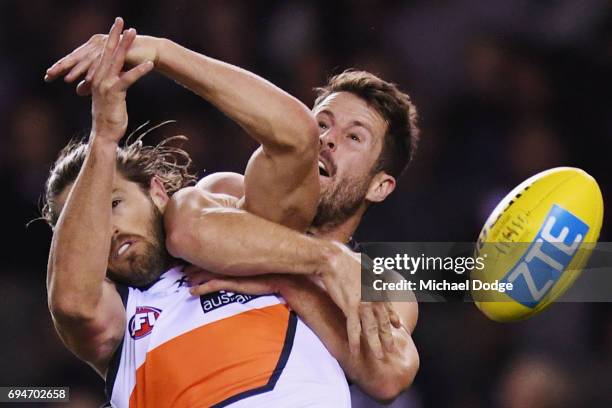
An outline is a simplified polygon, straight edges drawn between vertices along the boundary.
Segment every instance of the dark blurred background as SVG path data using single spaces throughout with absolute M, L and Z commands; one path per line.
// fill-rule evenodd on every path
M 378 74 L 409 92 L 421 111 L 422 142 L 416 160 L 389 201 L 371 210 L 356 238 L 363 241 L 473 241 L 492 207 L 515 185 L 538 171 L 561 165 L 581 166 L 599 181 L 610 215 L 612 130 L 611 75 L 612 61 L 612 4 L 607 0 L 300 1 L 90 1 L 0 1 L 0 180 L 5 230 L 0 291 L 0 385 L 52 385 L 72 387 L 72 407 L 97 407 L 104 399 L 102 382 L 89 367 L 65 350 L 54 331 L 46 305 L 45 277 L 50 231 L 43 222 L 25 224 L 39 215 L 40 199 L 47 172 L 60 148 L 73 136 L 87 135 L 90 124 L 90 101 L 76 96 L 73 85 L 42 83 L 45 69 L 95 33 L 107 31 L 115 16 L 120 15 L 141 33 L 170 38 L 192 49 L 251 70 L 312 105 L 312 88 L 347 67 L 358 67 Z M 610 304 L 586 304 L 558 304 L 528 321 L 501 325 L 488 320 L 471 304 L 422 304 L 415 337 L 422 365 L 413 387 L 394 404 L 399 407 L 612 407 L 612 316 Z M 178 120 L 151 138 L 184 133 L 200 175 L 221 170 L 242 171 L 255 145 L 240 129 L 193 94 L 154 73 L 129 90 L 128 105 L 132 130 L 146 121 Z M 355 393 L 355 406 L 370 406 L 374 403 Z M 605 222 L 601 239 L 610 242 L 612 231 Z

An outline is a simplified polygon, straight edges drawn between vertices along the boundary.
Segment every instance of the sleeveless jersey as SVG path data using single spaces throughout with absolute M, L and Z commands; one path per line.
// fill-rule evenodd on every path
M 117 350 L 109 366 L 106 383 L 111 406 L 119 408 L 197 407 L 350 407 L 350 396 L 345 375 L 337 362 L 314 333 L 288 308 L 283 299 L 273 295 L 253 296 L 223 291 L 198 297 L 190 295 L 181 266 L 165 272 L 159 280 L 146 289 L 117 286 L 124 301 L 126 312 L 126 329 L 123 341 Z

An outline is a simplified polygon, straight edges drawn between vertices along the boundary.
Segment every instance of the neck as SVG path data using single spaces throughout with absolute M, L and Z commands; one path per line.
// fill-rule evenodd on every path
M 350 240 L 361 221 L 364 212 L 361 208 L 358 212 L 340 224 L 332 227 L 328 227 L 324 225 L 319 227 L 311 227 L 308 232 L 317 237 L 340 242 L 346 243 Z

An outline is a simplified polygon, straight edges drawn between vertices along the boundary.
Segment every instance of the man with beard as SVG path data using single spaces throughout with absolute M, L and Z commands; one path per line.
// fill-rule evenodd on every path
M 130 29 L 119 40 L 123 22 L 117 19 L 91 78 L 93 124 L 89 144 L 69 146 L 55 165 L 47 185 L 47 217 L 55 227 L 48 268 L 49 303 L 55 325 L 68 347 L 105 377 L 112 402 L 119 406 L 145 406 L 272 405 L 276 404 L 341 406 L 347 404 L 346 383 L 340 368 L 317 337 L 285 307 L 278 297 L 225 294 L 208 303 L 189 294 L 178 261 L 165 254 L 160 219 L 170 195 L 192 179 L 183 166 L 178 166 L 173 157 L 184 153 L 162 145 L 148 150 L 138 141 L 118 150 L 117 144 L 126 130 L 125 93 L 128 87 L 154 66 L 146 61 L 126 73 L 121 73 L 124 58 L 136 34 Z M 236 215 L 246 223 L 264 221 L 244 212 L 245 208 L 300 230 L 307 227 L 318 200 L 316 153 L 309 160 L 309 121 L 294 99 L 256 77 L 218 62 L 210 61 L 219 70 L 205 75 L 219 78 L 230 74 L 234 82 L 231 87 L 220 86 L 207 96 L 264 145 L 251 159 L 245 178 L 245 196 L 239 201 L 217 196 L 211 214 Z M 359 273 L 359 263 L 340 246 L 318 240 L 319 260 L 310 266 L 325 283 L 331 296 L 347 315 L 353 315 L 358 296 L 352 279 L 345 288 L 347 271 Z M 365 355 L 351 368 L 352 360 L 346 360 L 347 372 L 364 371 L 374 358 L 364 345 Z M 246 87 L 254 101 L 264 100 L 283 109 L 282 113 L 258 108 L 243 95 Z M 413 358 L 404 361 L 402 384 L 411 381 L 417 366 Z M 320 330 L 334 330 L 333 339 L 345 338 L 343 330 L 324 322 Z M 273 130 L 287 132 L 298 141 L 287 143 Z M 240 230 L 235 235 L 224 234 L 230 247 L 243 235 Z M 363 374 L 359 380 L 381 383 L 386 377 L 369 379 Z M 316 305 L 312 300 L 295 298 L 296 309 L 300 303 Z M 380 398 L 389 397 L 391 388 L 380 388 Z M 244 81 L 240 92 L 232 90 L 236 81 Z M 236 213 L 219 211 L 220 205 L 234 208 Z M 378 312 L 389 325 L 387 309 Z M 267 213 L 270 197 L 277 204 Z M 288 229 L 295 239 L 306 238 Z M 290 168 L 291 181 L 282 171 Z M 107 270 L 116 283 L 105 279 Z

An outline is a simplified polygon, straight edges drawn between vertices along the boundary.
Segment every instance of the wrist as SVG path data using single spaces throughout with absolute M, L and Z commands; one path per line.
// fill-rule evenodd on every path
M 106 134 L 103 132 L 98 132 L 92 131 L 90 135 L 89 146 L 90 150 L 101 153 L 105 153 L 116 154 L 116 150 L 118 147 L 118 143 L 114 137 L 110 134 Z
M 168 58 L 168 54 L 170 49 L 174 43 L 170 40 L 166 38 L 154 37 L 149 37 L 150 40 L 155 51 L 155 57 L 153 61 L 154 63 L 155 69 L 163 72 L 163 68 L 167 65 Z
M 272 290 L 277 294 L 281 296 L 286 299 L 291 297 L 297 287 L 296 280 L 290 278 L 297 278 L 297 276 L 287 277 L 289 276 L 280 275 L 274 279 Z
M 131 66 L 136 66 L 151 60 L 156 67 L 160 58 L 160 53 L 162 53 L 166 40 L 162 38 L 145 35 L 137 35 L 126 56 L 126 63 Z
M 168 46 L 169 40 L 164 38 L 156 37 L 146 37 L 148 42 L 150 42 L 151 46 L 154 51 L 154 55 L 152 61 L 155 67 L 160 63 L 161 58 Z
M 332 275 L 336 270 L 336 266 L 340 259 L 343 252 L 340 246 L 341 244 L 331 241 L 323 240 L 319 240 L 320 247 L 318 260 L 319 262 L 315 270 L 313 275 L 318 278 L 322 278 Z

